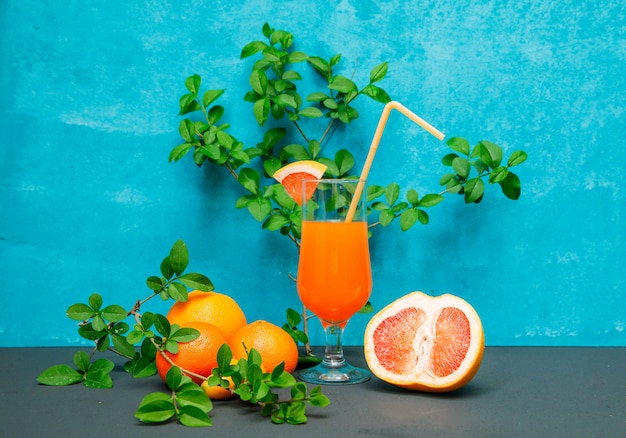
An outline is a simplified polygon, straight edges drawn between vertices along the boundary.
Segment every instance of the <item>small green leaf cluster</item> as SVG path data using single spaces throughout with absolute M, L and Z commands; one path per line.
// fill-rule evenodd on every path
M 124 370 L 137 378 L 156 375 L 156 355 L 166 351 L 173 354 L 178 352 L 180 343 L 190 342 L 201 334 L 195 329 L 170 323 L 166 316 L 157 313 L 147 312 L 140 313 L 141 307 L 147 301 L 157 296 L 164 300 L 186 301 L 188 297 L 187 287 L 208 291 L 213 290 L 213 284 L 205 275 L 195 273 L 183 274 L 188 265 L 188 249 L 180 239 L 172 247 L 169 254 L 162 261 L 160 267 L 162 276 L 150 276 L 146 283 L 153 293 L 147 299 L 137 301 L 129 312 L 119 305 L 103 306 L 103 299 L 97 292 L 90 296 L 87 303 L 72 304 L 67 311 L 67 316 L 80 322 L 78 331 L 81 336 L 95 342 L 96 346 L 90 355 L 81 351 L 74 353 L 74 368 L 64 364 L 51 366 L 38 376 L 37 381 L 44 385 L 65 386 L 83 382 L 84 386 L 95 388 L 112 388 L 113 382 L 110 374 L 114 368 L 114 362 L 104 358 L 91 361 L 97 351 L 110 351 L 129 359 L 124 365 Z M 307 393 L 306 385 L 296 382 L 292 375 L 284 371 L 283 363 L 269 373 L 262 372 L 260 354 L 255 350 L 251 350 L 247 360 L 241 359 L 235 366 L 231 366 L 232 352 L 226 343 L 219 351 L 218 360 L 219 365 L 210 376 L 196 376 L 216 385 L 229 386 L 228 377 L 236 383 L 233 390 L 242 400 L 263 406 L 263 414 L 270 417 L 276 423 L 300 424 L 306 421 L 305 404 L 322 407 L 330 403 L 318 387 Z M 148 423 L 166 423 L 175 417 L 185 426 L 210 426 L 212 422 L 208 414 L 213 404 L 201 387 L 194 383 L 188 375 L 197 375 L 173 365 L 166 375 L 166 383 L 172 393 L 153 393 L 144 397 L 135 415 L 140 421 Z M 271 388 L 286 388 L 293 387 L 291 400 L 281 401 Z M 124 319 L 132 315 L 135 320 L 132 331 Z M 293 332 L 297 332 L 295 325 L 301 321 L 294 320 Z M 140 344 L 138 351 L 134 350 L 136 344 Z
M 38 376 L 37 381 L 42 384 L 53 386 L 65 386 L 77 383 L 82 382 L 84 386 L 94 388 L 112 388 L 112 381 L 110 374 L 114 367 L 114 363 L 107 359 L 99 359 L 91 363 L 90 358 L 85 352 L 79 351 L 74 354 L 74 363 L 77 369 L 64 364 L 52 366 Z
M 170 394 L 156 392 L 146 395 L 142 400 L 135 414 L 136 418 L 145 423 L 164 423 L 176 417 L 183 426 L 197 427 L 212 426 L 212 421 L 208 414 L 213 408 L 212 402 L 202 389 L 187 376 L 183 374 L 179 367 L 173 365 L 166 375 L 166 384 L 171 390 Z
M 262 359 L 257 350 L 251 348 L 246 359 L 240 359 L 233 364 L 231 348 L 225 343 L 218 352 L 218 366 L 212 370 L 212 374 L 208 379 L 208 386 L 219 386 L 229 389 L 243 401 L 262 406 L 262 415 L 270 417 L 274 423 L 301 424 L 307 422 L 306 411 L 307 405 L 318 407 L 325 407 L 330 403 L 329 399 L 323 394 L 319 386 L 314 388 L 309 393 L 306 384 L 299 382 L 289 373 L 284 370 L 284 363 L 279 364 L 270 372 L 263 372 Z M 291 388 L 291 399 L 282 401 L 279 394 L 272 390 L 276 388 Z
M 308 338 L 307 334 L 303 331 L 301 331 L 298 327 L 302 322 L 302 316 L 295 310 L 289 307 L 286 311 L 286 322 L 282 326 L 283 329 L 288 332 L 296 344 L 300 343 L 304 344 L 308 343 Z
M 379 222 L 384 228 L 397 218 L 400 218 L 400 227 L 402 231 L 406 231 L 412 227 L 418 221 L 423 224 L 429 223 L 429 217 L 427 213 L 424 209 L 438 204 L 445 198 L 440 194 L 427 194 L 420 198 L 418 192 L 411 188 L 406 195 L 406 201 L 400 201 L 400 186 L 396 183 L 391 183 L 385 188 L 376 187 L 383 192 L 385 201 L 377 201 L 372 204 L 372 208 L 379 212 Z
M 176 354 L 178 350 L 178 342 L 188 342 L 199 335 L 198 330 L 171 325 L 165 316 L 148 312 L 140 313 L 142 304 L 157 296 L 164 300 L 186 301 L 188 297 L 188 288 L 205 291 L 213 291 L 213 283 L 205 276 L 198 273 L 184 273 L 188 265 L 189 256 L 186 244 L 180 239 L 172 247 L 169 253 L 162 261 L 160 265 L 161 276 L 150 276 L 145 282 L 152 291 L 152 295 L 143 300 L 139 300 L 129 311 L 117 304 L 103 306 L 103 297 L 95 292 L 89 297 L 87 303 L 77 303 L 70 306 L 65 313 L 70 319 L 78 321 L 78 333 L 82 338 L 95 342 L 95 347 L 90 356 L 82 352 L 80 363 L 75 359 L 78 371 L 68 366 L 54 366 L 43 373 L 41 383 L 48 384 L 51 380 L 45 376 L 61 372 L 61 377 L 74 376 L 69 379 L 60 378 L 53 381 L 55 385 L 77 383 L 82 380 L 76 378 L 76 372 L 85 372 L 106 369 L 98 359 L 91 365 L 100 364 L 93 369 L 82 361 L 86 357 L 88 361 L 97 352 L 111 351 L 130 360 L 123 367 L 135 377 L 147 377 L 156 374 L 155 357 L 157 350 L 166 350 Z M 132 329 L 125 319 L 132 316 L 136 319 Z M 134 347 L 140 343 L 139 351 Z
M 188 327 L 181 327 L 177 324 L 171 325 L 169 321 L 164 315 L 144 312 L 134 326 L 134 328 L 128 335 L 128 341 L 134 344 L 141 342 L 141 349 L 133 355 L 132 359 L 127 362 L 124 367 L 126 371 L 132 373 L 134 377 L 147 377 L 155 374 L 156 370 L 155 357 L 158 351 L 167 351 L 173 354 L 177 353 L 179 349 L 179 343 L 184 343 L 189 342 L 197 338 L 200 334 L 198 330 Z M 156 333 L 151 329 L 154 326 Z
M 161 297 L 161 299 L 166 300 L 171 298 L 177 301 L 187 301 L 188 293 L 188 289 L 198 290 L 208 292 L 213 290 L 214 286 L 210 279 L 204 275 L 199 273 L 184 273 L 188 265 L 189 258 L 188 249 L 185 243 L 181 239 L 173 245 L 168 256 L 163 259 L 160 266 L 161 276 L 150 276 L 146 281 L 148 287 Z
M 391 101 L 387 93 L 375 84 L 386 76 L 388 67 L 385 61 L 371 70 L 369 83 L 360 89 L 352 79 L 333 72 L 333 68 L 341 61 L 341 55 L 337 54 L 327 60 L 319 56 L 310 56 L 303 52 L 291 50 L 293 42 L 293 35 L 287 31 L 274 29 L 266 22 L 261 30 L 267 41 L 254 41 L 245 45 L 240 56 L 241 60 L 260 53 L 262 57 L 255 62 L 248 80 L 252 89 L 245 95 L 244 99 L 254 104 L 253 112 L 258 124 L 263 127 L 270 115 L 278 121 L 286 116 L 291 122 L 296 122 L 303 117 L 310 118 L 326 117 L 348 123 L 359 117 L 358 110 L 349 104 L 361 94 L 383 103 Z M 311 105 L 303 106 L 304 100 L 297 90 L 296 82 L 302 79 L 301 73 L 292 69 L 292 65 L 307 61 L 326 82 L 327 91 L 320 91 L 309 94 L 305 99 Z
M 479 203 L 483 199 L 485 187 L 483 178 L 488 177 L 489 184 L 499 184 L 504 195 L 508 198 L 514 200 L 519 199 L 521 192 L 521 185 L 519 177 L 509 169 L 524 162 L 528 158 L 525 151 L 513 151 L 503 166 L 503 149 L 495 143 L 485 140 L 479 141 L 472 149 L 466 139 L 458 137 L 451 137 L 446 143 L 454 152 L 443 156 L 442 163 L 446 166 L 451 167 L 454 172 L 445 174 L 440 180 L 440 185 L 445 186 L 447 192 L 460 194 L 464 196 L 465 203 Z

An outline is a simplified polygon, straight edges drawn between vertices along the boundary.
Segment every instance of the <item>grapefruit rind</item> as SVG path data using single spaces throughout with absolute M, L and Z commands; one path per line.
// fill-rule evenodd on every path
M 272 176 L 275 179 L 281 184 L 284 178 L 291 174 L 298 173 L 304 173 L 310 175 L 315 179 L 318 179 L 322 177 L 327 168 L 324 164 L 311 160 L 302 160 L 290 163 L 277 170 Z
M 283 186 L 285 190 L 298 205 L 302 205 L 302 180 L 309 179 L 320 179 L 324 174 L 327 168 L 324 164 L 311 160 L 300 160 L 289 164 L 276 171 L 272 176 Z M 316 185 L 307 186 L 306 200 L 308 200 L 313 194 Z
M 484 350 L 484 335 L 480 318 L 472 306 L 460 297 L 449 294 L 434 297 L 421 292 L 412 292 L 396 300 L 381 310 L 371 318 L 366 328 L 364 339 L 364 351 L 366 361 L 371 371 L 380 379 L 396 386 L 412 390 L 428 392 L 443 392 L 452 391 L 465 385 L 475 376 L 481 363 Z M 464 315 L 461 325 L 469 329 L 469 339 L 455 339 L 455 332 L 448 335 L 445 342 L 449 344 L 433 348 L 438 335 L 436 327 L 444 309 L 458 309 L 457 315 Z M 451 366 L 443 363 L 443 367 L 454 368 L 447 374 L 437 371 L 437 367 L 441 368 L 442 364 L 437 365 L 433 359 L 433 354 L 445 355 L 447 348 L 451 351 L 460 350 L 465 356 Z M 382 336 L 387 336 L 387 343 L 383 342 Z M 439 333 L 440 341 L 444 334 Z

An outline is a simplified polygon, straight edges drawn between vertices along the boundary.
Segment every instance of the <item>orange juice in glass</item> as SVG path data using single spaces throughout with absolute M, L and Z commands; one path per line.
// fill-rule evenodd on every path
M 359 383 L 370 379 L 369 371 L 352 366 L 345 361 L 341 339 L 345 326 L 350 318 L 368 302 L 372 287 L 372 280 L 368 240 L 365 180 L 339 180 L 303 180 L 303 193 L 311 193 L 311 187 L 315 187 L 312 197 L 302 205 L 302 231 L 297 283 L 299 296 L 305 306 L 319 318 L 326 333 L 326 349 L 322 363 L 299 374 L 300 379 L 313 383 Z M 356 210 L 353 216 L 347 220 L 346 215 L 355 194 L 361 192 L 359 199 L 355 200 Z M 360 191 L 356 189 L 361 184 Z

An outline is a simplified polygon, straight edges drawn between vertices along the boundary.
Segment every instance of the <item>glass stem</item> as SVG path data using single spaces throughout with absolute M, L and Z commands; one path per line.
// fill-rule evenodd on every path
M 343 366 L 345 362 L 342 345 L 342 340 L 343 328 L 337 325 L 329 324 L 324 328 L 325 332 L 326 342 L 325 354 L 324 355 L 323 364 L 329 367 L 337 368 Z

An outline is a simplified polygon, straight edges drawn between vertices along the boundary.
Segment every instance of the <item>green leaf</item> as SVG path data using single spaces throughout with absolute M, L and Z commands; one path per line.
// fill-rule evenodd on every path
M 263 98 L 258 100 L 254 103 L 253 110 L 256 119 L 259 126 L 263 126 L 268 118 L 271 105 L 271 99 Z
M 301 160 L 308 160 L 312 158 L 309 153 L 305 147 L 299 144 L 291 144 L 284 147 L 282 151 L 284 153 L 298 161 Z
M 339 170 L 339 175 L 341 176 L 348 172 L 354 166 L 355 162 L 354 158 L 350 151 L 346 149 L 340 149 L 335 155 L 335 162 Z
M 115 366 L 113 362 L 107 359 L 101 358 L 103 359 L 98 359 L 91 364 L 88 368 L 87 372 L 104 372 L 108 373 L 112 371 L 114 367 Z
M 321 92 L 316 92 L 309 94 L 306 98 L 307 101 L 312 102 L 321 102 L 327 99 L 330 99 L 330 95 L 329 97 L 328 94 Z
M 255 195 L 260 195 L 259 189 L 260 185 L 260 177 L 259 172 L 255 170 L 250 168 L 242 168 L 238 176 L 238 180 L 240 184 L 250 192 Z
M 295 385 L 297 381 L 293 375 L 285 371 L 284 370 L 284 363 L 283 368 L 279 369 L 278 367 L 272 372 L 271 377 L 271 387 L 282 388 L 287 388 Z
M 458 137 L 452 137 L 446 141 L 446 144 L 452 149 L 464 155 L 469 156 L 470 151 L 470 147 L 469 143 L 466 139 Z
M 176 281 L 169 284 L 166 288 L 166 290 L 170 298 L 180 302 L 186 302 L 188 299 L 188 292 L 186 287 L 180 282 Z
M 429 216 L 428 215 L 424 210 L 420 209 L 417 210 L 418 215 L 418 219 L 421 223 L 425 225 L 428 224 L 429 220 Z
M 166 383 L 169 388 L 174 391 L 180 386 L 183 381 L 183 376 L 182 372 L 178 366 L 172 366 L 168 371 L 166 375 Z M 162 353 L 157 353 L 160 354 Z
M 372 84 L 368 84 L 362 91 L 362 93 L 376 101 L 383 103 L 387 103 L 391 101 L 391 99 L 387 93 L 382 89 Z
M 121 335 L 112 334 L 111 337 L 114 349 L 119 353 L 123 355 L 128 357 L 132 357 L 135 351 L 133 345 L 128 341 L 126 337 L 120 336 Z
M 155 314 L 155 318 L 154 323 L 155 328 L 160 335 L 167 338 L 171 332 L 171 325 L 168 319 L 164 316 L 160 314 Z
M 114 366 L 113 362 L 107 359 L 98 359 L 90 365 L 85 375 L 84 385 L 88 387 L 97 388 L 111 388 L 113 385 L 112 380 L 109 373 L 113 370 Z
M 273 100 L 274 102 L 279 104 L 283 106 L 288 106 L 293 108 L 297 108 L 298 105 L 296 101 L 293 96 L 289 94 L 284 93 L 276 96 Z
M 294 327 L 298 325 L 302 322 L 302 318 L 300 314 L 295 310 L 292 308 L 288 308 L 286 311 L 287 323 L 288 323 L 290 327 Z
M 195 139 L 196 131 L 194 123 L 188 119 L 183 119 L 179 124 L 179 133 L 184 140 L 188 143 L 194 143 Z
M 240 60 L 251 56 L 257 53 L 262 51 L 268 47 L 266 43 L 259 41 L 254 41 L 249 43 L 244 46 L 240 55 Z
M 174 404 L 169 398 L 165 399 L 156 399 L 150 395 L 147 395 L 142 401 L 138 409 L 135 413 L 135 416 L 139 421 L 149 423 L 160 423 L 168 421 L 175 416 L 176 412 Z
M 255 92 L 261 96 L 265 96 L 267 92 L 268 78 L 263 70 L 253 70 L 249 78 L 249 82 L 252 88 Z
M 308 55 L 306 53 L 298 51 L 293 51 L 288 55 L 287 62 L 292 63 L 297 63 L 305 61 L 308 59 Z
M 94 310 L 89 306 L 85 304 L 78 303 L 70 306 L 67 310 L 66 314 L 70 319 L 74 320 L 83 321 L 88 319 L 94 316 L 95 314 Z
M 458 157 L 452 161 L 452 167 L 459 176 L 464 179 L 468 178 L 470 171 L 470 164 L 468 160 L 464 158 Z
M 469 180 L 468 180 L 465 186 L 465 192 L 464 194 L 466 203 L 477 203 L 481 200 L 484 193 L 484 184 L 481 178 L 474 178 Z
M 379 214 L 379 221 L 383 227 L 387 226 L 388 225 L 393 221 L 395 217 L 393 212 L 389 209 L 384 209 L 386 210 L 381 210 Z
M 497 167 L 491 171 L 489 178 L 489 183 L 498 183 L 504 180 L 508 174 L 508 167 L 499 166 Z
M 169 162 L 178 162 L 181 158 L 187 154 L 189 150 L 193 147 L 193 145 L 189 143 L 184 143 L 179 145 L 172 149 L 169 156 Z
M 261 228 L 273 231 L 279 230 L 290 223 L 290 219 L 282 214 L 272 214 L 266 219 Z
M 209 292 L 214 290 L 214 286 L 210 279 L 204 275 L 199 273 L 188 273 L 179 277 L 178 280 L 186 286 L 191 289 L 198 290 L 205 292 Z
M 336 75 L 329 81 L 328 88 L 344 93 L 348 93 L 352 91 L 357 89 L 356 85 L 353 81 L 346 77 L 341 75 Z
M 417 190 L 411 189 L 407 192 L 407 199 L 413 206 L 417 206 L 419 202 L 419 198 Z
M 396 183 L 392 183 L 387 186 L 385 193 L 386 200 L 389 206 L 392 206 L 397 200 L 400 192 L 400 188 L 398 184 Z
M 92 321 L 92 325 L 93 329 L 99 332 L 103 331 L 106 329 L 107 325 L 103 318 L 98 314 L 93 317 Z
M 102 305 L 102 298 L 98 293 L 94 293 L 89 297 L 88 302 L 90 306 L 91 306 L 94 311 L 98 312 L 100 309 Z
M 307 387 L 305 383 L 302 382 L 298 382 L 292 387 L 291 392 L 291 396 L 292 400 L 303 400 L 306 398 L 307 392 Z
M 323 394 L 320 386 L 315 386 L 311 391 L 309 395 L 309 402 L 312 406 L 321 407 L 325 407 L 329 405 L 330 401 L 327 396 Z
M 170 257 L 166 256 L 162 261 L 160 265 L 160 270 L 162 274 L 165 278 L 167 280 L 171 279 L 175 274 L 174 270 L 170 261 Z
M 402 212 L 400 216 L 400 227 L 403 232 L 409 229 L 417 222 L 418 216 L 417 209 L 412 208 Z
M 318 118 L 323 117 L 323 113 L 319 108 L 313 107 L 306 107 L 299 111 L 298 114 L 300 116 L 310 118 Z
M 270 213 L 272 209 L 271 203 L 268 199 L 260 197 L 251 202 L 246 206 L 251 215 L 259 222 L 263 222 Z
M 502 191 L 505 196 L 510 199 L 514 200 L 518 200 L 521 194 L 521 184 L 520 180 L 518 176 L 512 172 L 509 172 L 507 176 L 503 181 L 499 182 Z
M 155 276 L 151 276 L 146 279 L 146 283 L 148 287 L 152 290 L 156 292 L 160 292 L 163 288 L 165 284 L 163 280 L 159 277 Z
M 45 385 L 56 386 L 65 386 L 74 384 L 82 381 L 84 376 L 74 369 L 67 365 L 56 365 L 47 369 L 37 377 L 37 382 Z
M 358 312 L 360 314 L 365 314 L 372 313 L 374 310 L 374 308 L 372 304 L 368 301 Z
M 486 140 L 479 141 L 479 148 L 480 156 L 481 160 L 486 164 L 491 167 L 496 167 L 500 165 L 502 158 L 503 153 L 501 148 L 496 144 Z
M 207 107 L 212 103 L 218 99 L 224 92 L 226 90 L 220 89 L 217 90 L 208 90 L 204 93 L 203 98 L 203 104 L 206 108 Z
M 170 249 L 169 260 L 170 264 L 176 275 L 181 275 L 186 268 L 188 264 L 188 250 L 186 244 L 181 240 L 177 240 L 174 244 L 171 250 Z
M 426 194 L 419 202 L 419 206 L 425 208 L 434 206 L 438 204 L 444 200 L 444 196 L 437 194 Z
M 121 306 L 117 305 L 110 305 L 101 310 L 100 315 L 106 320 L 112 322 L 118 322 L 124 320 L 128 315 L 127 311 Z
M 388 69 L 388 62 L 383 62 L 372 69 L 370 73 L 370 83 L 372 83 L 377 82 L 381 80 L 386 76 Z
M 326 78 L 329 78 L 331 70 L 328 62 L 321 58 L 316 56 L 310 56 L 307 61 L 320 73 Z
M 185 426 L 192 427 L 204 427 L 211 426 L 212 422 L 210 418 L 205 411 L 195 406 L 181 406 L 178 413 L 178 418 L 181 424 Z
M 198 385 L 194 383 L 190 383 L 189 385 L 184 385 L 187 389 L 183 391 L 181 387 L 176 394 L 176 400 L 180 406 L 194 406 L 197 408 L 202 410 L 205 414 L 212 409 L 212 403 L 210 399 Z
M 82 326 L 78 329 L 78 334 L 82 337 L 89 340 L 96 340 L 101 338 L 107 335 L 107 332 L 102 330 L 95 330 L 92 323 L 87 324 Z
M 192 93 L 197 95 L 199 91 L 201 83 L 201 78 L 197 73 L 193 75 L 186 78 L 185 85 L 188 90 Z
M 196 339 L 200 336 L 200 332 L 194 328 L 188 327 L 182 327 L 175 331 L 170 334 L 170 340 L 184 343 L 192 341 Z
M 225 111 L 223 107 L 219 105 L 217 105 L 210 108 L 207 118 L 209 123 L 213 125 L 214 124 L 218 122 L 222 117 Z
M 514 151 L 510 156 L 508 160 L 508 166 L 511 167 L 516 166 L 526 161 L 527 157 L 527 153 L 523 151 Z

